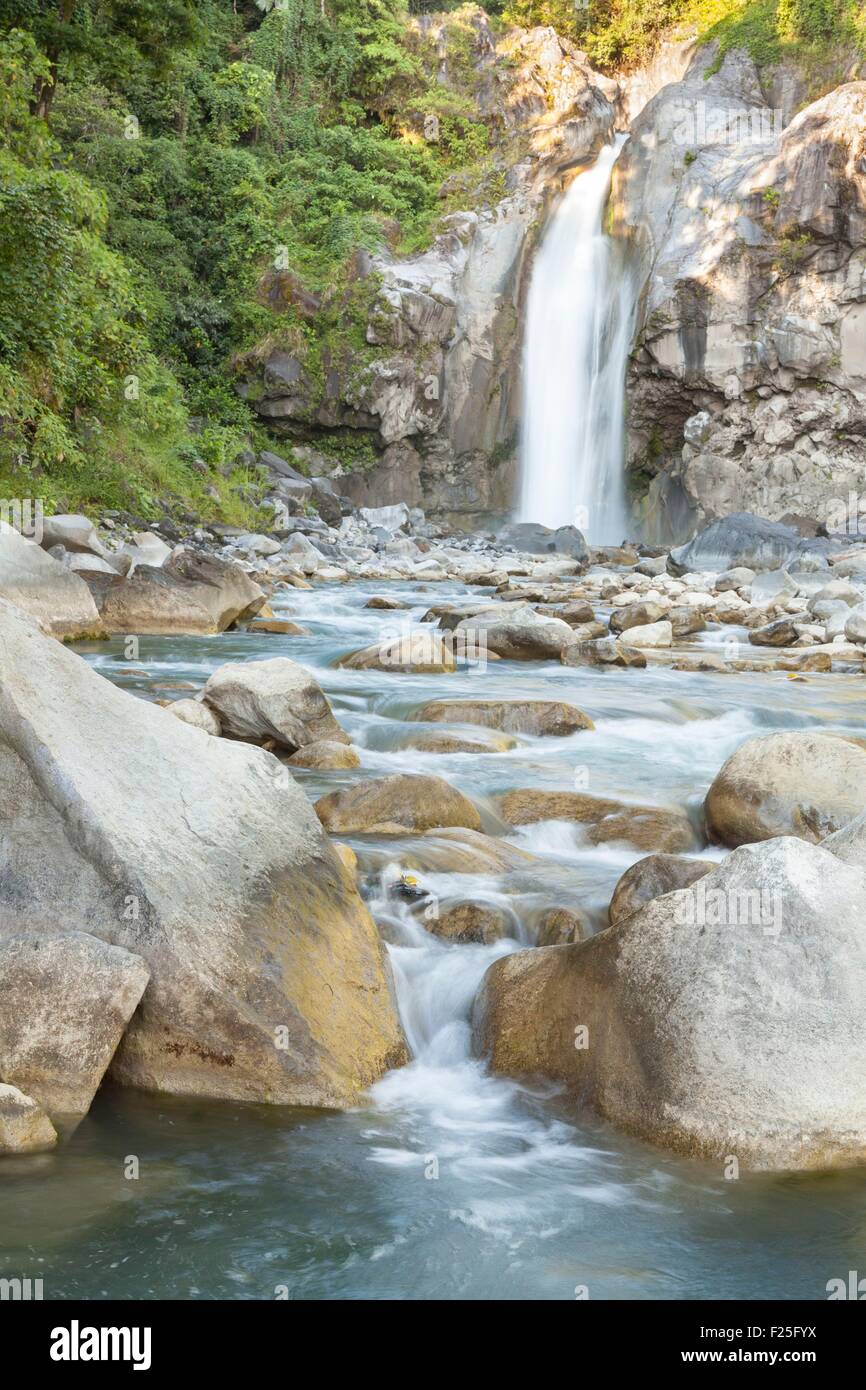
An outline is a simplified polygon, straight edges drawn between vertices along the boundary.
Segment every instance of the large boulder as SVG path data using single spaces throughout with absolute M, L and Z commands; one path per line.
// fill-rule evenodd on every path
M 746 567 L 754 571 L 776 570 L 795 555 L 802 546 L 801 538 L 792 527 L 745 512 L 731 514 L 713 522 L 687 543 L 671 550 L 668 560 L 668 569 L 675 575 L 696 571 L 724 572 L 739 567 Z
M 141 956 L 82 932 L 38 933 L 0 937 L 0 996 L 4 1000 L 0 1018 L 0 1078 L 31 1096 L 52 1118 L 85 1114 L 148 983 L 149 971 Z
M 36 1101 L 24 1094 L 14 1086 L 0 1083 L 0 1155 L 43 1152 L 54 1147 L 58 1136 L 52 1124 Z
M 150 635 L 182 633 L 210 635 L 224 630 L 236 622 L 253 616 L 265 603 L 266 595 L 236 563 L 198 552 L 181 550 L 173 553 L 164 565 L 138 564 L 129 578 L 88 572 L 87 582 L 97 606 L 102 623 L 110 633 L 132 633 Z
M 397 774 L 359 783 L 323 796 L 315 804 L 315 810 L 325 828 L 332 833 L 369 832 L 381 834 L 398 834 L 407 831 L 423 831 L 437 827 L 462 827 L 478 831 L 481 825 L 479 813 L 471 801 L 444 780 L 433 775 Z
M 262 741 L 270 738 L 291 751 L 322 741 L 350 742 L 349 737 L 336 720 L 324 692 L 308 670 L 287 658 L 272 658 L 241 663 L 230 663 L 218 668 L 206 682 L 203 693 L 205 701 L 218 715 L 223 732 L 238 738 Z
M 474 1009 L 476 1049 L 489 1058 L 494 1069 L 515 1076 L 547 1075 L 615 1124 L 641 1138 L 697 1158 L 767 1169 L 820 1169 L 866 1162 L 866 1032 L 863 1027 L 863 1001 L 866 996 L 866 931 L 862 911 L 866 877 L 822 849 L 789 837 L 740 849 L 691 887 L 657 898 L 590 940 L 574 945 L 522 952 L 500 959 L 487 972 Z
M 33 541 L 26 538 L 5 522 L 0 521 L 0 599 L 7 600 L 34 617 L 45 631 L 61 638 L 101 635 L 104 627 L 86 582 Z
M 144 958 L 152 977 L 110 1066 L 115 1081 L 142 1089 L 236 1100 L 333 1107 L 352 1105 L 371 1082 L 407 1057 L 386 962 L 374 924 L 300 788 L 278 760 L 263 750 L 210 737 L 110 684 L 70 650 L 47 638 L 13 606 L 0 602 L 0 938 L 35 932 L 87 932 Z
M 866 805 L 866 748 L 837 734 L 792 732 L 760 736 L 747 740 L 727 759 L 708 790 L 704 805 L 709 838 L 730 848 L 783 835 L 793 835 L 816 843 L 854 818 Z
M 480 725 L 510 733 L 543 736 L 566 736 L 582 730 L 594 729 L 593 721 L 579 709 L 564 702 L 533 700 L 525 701 L 460 699 L 431 701 L 408 716 L 410 720 L 420 722 Z

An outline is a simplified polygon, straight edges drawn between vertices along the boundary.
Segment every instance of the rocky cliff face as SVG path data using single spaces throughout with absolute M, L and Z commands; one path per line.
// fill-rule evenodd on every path
M 313 437 L 318 430 L 358 430 L 374 444 L 378 461 L 363 470 L 345 470 L 339 490 L 360 504 L 378 505 L 398 501 L 421 506 L 453 524 L 468 525 L 508 510 L 514 495 L 519 401 L 520 320 L 530 260 L 548 202 L 575 168 L 591 160 L 613 131 L 619 88 L 587 67 L 583 54 L 549 28 L 514 30 L 496 42 L 482 10 L 475 16 L 473 60 L 477 77 L 476 100 L 490 126 L 506 196 L 445 218 L 441 232 L 429 250 L 413 257 L 356 255 L 355 315 L 363 305 L 361 332 L 355 350 L 318 362 L 314 372 L 302 354 L 274 350 L 243 388 L 275 435 Z M 442 52 L 442 80 L 447 81 L 447 44 Z M 436 18 L 417 21 L 436 34 Z
M 628 381 L 629 457 L 648 528 L 661 539 L 678 538 L 714 517 L 745 508 L 774 519 L 801 514 L 844 529 L 849 492 L 858 493 L 866 463 L 866 82 L 850 82 L 789 118 L 797 84 L 780 79 L 766 92 L 748 55 L 731 52 L 715 73 L 713 50 L 698 50 L 682 81 L 665 86 L 638 116 L 614 177 L 612 223 L 615 233 L 631 238 L 643 269 L 645 288 Z

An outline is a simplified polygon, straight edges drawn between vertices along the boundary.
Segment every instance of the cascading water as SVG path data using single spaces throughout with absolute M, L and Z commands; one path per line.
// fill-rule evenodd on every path
M 596 544 L 620 543 L 629 530 L 624 481 L 624 394 L 626 361 L 632 340 L 636 298 L 634 277 L 628 271 L 618 245 L 601 230 L 613 166 L 627 137 L 622 135 L 601 151 L 596 163 L 574 180 L 554 215 L 539 250 L 529 290 L 524 351 L 524 419 L 521 454 L 522 486 L 519 519 L 555 527 L 573 523 Z

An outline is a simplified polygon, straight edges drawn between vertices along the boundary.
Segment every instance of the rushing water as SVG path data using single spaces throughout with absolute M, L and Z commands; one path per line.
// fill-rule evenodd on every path
M 865 1175 L 747 1175 L 729 1183 L 715 1166 L 686 1161 L 626 1139 L 549 1088 L 492 1077 L 470 1053 L 468 1015 L 480 979 L 494 957 L 522 946 L 534 911 L 546 901 L 580 901 L 599 925 L 618 875 L 640 855 L 624 846 L 589 847 L 572 824 L 547 822 L 510 834 L 511 841 L 542 857 L 542 865 L 504 899 L 501 879 L 459 873 L 446 840 L 428 836 L 421 877 L 434 893 L 509 905 L 513 935 L 490 946 L 443 944 L 388 893 L 388 884 L 418 848 L 411 838 L 355 837 L 369 901 L 388 943 L 413 1061 L 377 1084 L 365 1106 L 345 1115 L 187 1101 L 105 1088 L 69 1143 L 55 1153 L 0 1164 L 0 1276 L 43 1277 L 46 1297 L 196 1298 L 359 1297 L 570 1299 L 585 1285 L 591 1299 L 823 1298 L 827 1281 L 863 1265 Z M 362 607 L 373 592 L 404 594 L 414 620 L 436 599 L 461 587 L 370 584 L 282 595 L 274 606 L 312 629 L 308 639 L 235 633 L 213 638 L 142 638 L 139 658 L 124 660 L 121 640 L 81 648 L 104 676 L 152 698 L 180 696 L 226 661 L 287 654 L 315 671 L 362 754 L 360 770 L 297 773 L 311 796 L 354 780 L 406 769 L 442 774 L 478 801 L 490 830 L 503 833 L 489 804 L 491 794 L 515 786 L 573 788 L 577 770 L 592 793 L 696 808 L 721 762 L 747 735 L 817 725 L 866 734 L 860 678 L 841 675 L 791 681 L 783 674 L 692 674 L 661 669 L 613 672 L 507 660 L 441 677 L 335 670 L 333 657 L 375 639 L 395 616 Z M 506 754 L 407 753 L 405 714 L 430 697 L 558 697 L 591 713 L 597 728 L 566 738 L 526 739 Z M 130 1155 L 141 1162 L 138 1180 L 123 1176 Z
M 603 149 L 594 165 L 576 177 L 552 217 L 534 265 L 528 298 L 523 370 L 524 417 L 522 451 L 520 519 L 555 527 L 573 523 L 595 544 L 619 544 L 629 530 L 624 485 L 624 397 L 626 361 L 633 335 L 636 286 L 617 244 L 602 231 L 602 218 L 614 163 L 627 137 L 620 136 Z

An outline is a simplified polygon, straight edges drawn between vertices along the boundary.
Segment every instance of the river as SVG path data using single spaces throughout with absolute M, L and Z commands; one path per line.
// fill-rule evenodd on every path
M 695 817 L 708 784 L 729 752 L 753 732 L 821 726 L 866 734 L 861 677 L 816 675 L 792 681 L 784 674 L 696 674 L 659 669 L 613 671 L 505 661 L 440 677 L 335 670 L 333 657 L 374 641 L 406 615 L 417 621 L 432 601 L 473 591 L 458 586 L 367 583 L 278 593 L 273 607 L 311 629 L 309 638 L 231 633 L 212 638 L 142 638 L 138 657 L 126 660 L 121 639 L 78 648 L 102 675 L 153 698 L 192 693 L 158 688 L 161 682 L 201 684 L 223 662 L 286 655 L 313 669 L 362 755 L 360 770 L 297 774 L 311 796 L 358 779 L 399 771 L 436 772 L 479 803 L 486 825 L 544 860 L 537 882 L 510 900 L 514 935 L 490 946 L 445 944 L 432 937 L 386 892 L 409 840 L 345 837 L 360 853 L 366 892 L 387 938 L 413 1061 L 377 1084 L 364 1108 L 341 1114 L 186 1101 L 105 1087 L 69 1143 L 54 1154 L 4 1161 L 0 1191 L 0 1275 L 43 1277 L 46 1298 L 641 1299 L 824 1298 L 826 1281 L 862 1266 L 865 1173 L 748 1175 L 727 1182 L 718 1167 L 682 1160 L 625 1138 L 548 1087 L 519 1085 L 492 1076 L 470 1053 L 468 1015 L 479 981 L 492 958 L 522 946 L 530 911 L 565 884 L 600 926 L 616 878 L 641 855 L 622 846 L 589 847 L 573 824 L 547 822 L 510 832 L 498 823 L 486 798 L 510 787 L 582 788 L 598 794 L 688 807 Z M 408 711 L 433 697 L 562 698 L 591 714 L 597 728 L 565 738 L 525 739 L 508 753 L 443 755 L 402 749 Z M 423 880 L 439 895 L 459 888 L 472 900 L 502 901 L 495 879 L 453 874 L 443 848 Z M 369 595 L 387 592 L 412 604 L 407 615 L 364 609 Z

